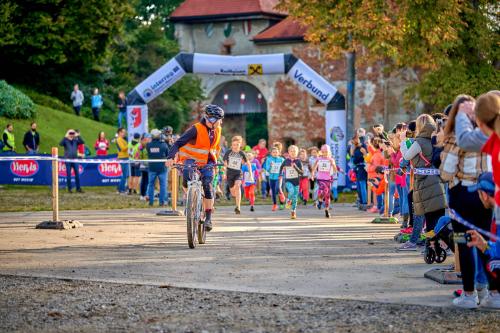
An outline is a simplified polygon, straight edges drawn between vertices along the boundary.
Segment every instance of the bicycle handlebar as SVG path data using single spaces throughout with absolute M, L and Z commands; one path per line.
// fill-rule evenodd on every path
M 181 164 L 177 163 L 172 166 L 178 169 L 188 168 L 195 169 L 199 169 L 199 170 L 210 167 L 212 168 L 224 166 L 224 164 L 208 164 L 201 166 L 196 164 Z

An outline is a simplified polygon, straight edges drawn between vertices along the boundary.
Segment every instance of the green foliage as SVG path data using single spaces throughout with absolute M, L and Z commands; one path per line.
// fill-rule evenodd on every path
M 64 103 L 60 100 L 56 98 L 36 91 L 27 87 L 21 86 L 17 86 L 17 88 L 27 95 L 36 104 L 54 109 L 68 113 L 74 113 L 73 108 L 69 105 Z
M 423 76 L 423 80 L 407 92 L 409 96 L 418 95 L 422 101 L 429 105 L 433 105 L 433 111 L 437 112 L 441 112 L 448 104 L 452 103 L 455 97 L 460 94 L 467 94 L 473 96 L 478 96 L 483 93 L 491 90 L 498 89 L 498 84 L 500 81 L 500 72 L 492 69 L 491 65 L 487 64 L 481 64 L 467 65 L 458 63 L 454 63 L 449 65 L 445 65 L 434 71 L 430 72 Z
M 35 117 L 36 113 L 33 101 L 26 95 L 17 89 L 11 86 L 5 82 L 7 81 L 2 80 L 0 82 L 0 116 L 13 119 L 30 119 Z
M 120 33 L 125 18 L 131 14 L 131 9 L 127 1 L 110 0 L 36 0 L 24 1 L 3 0 L 1 9 L 5 10 L 0 17 L 0 57 L 8 57 L 13 64 L 22 65 L 30 64 L 38 66 L 54 64 L 62 64 L 83 65 L 92 67 L 94 63 L 98 63 L 106 56 L 107 46 L 111 43 L 114 36 Z
M 92 154 L 96 154 L 93 146 L 99 132 L 104 131 L 108 139 L 113 138 L 116 131 L 116 127 L 97 122 L 89 119 L 39 105 L 35 105 L 36 114 L 36 118 L 28 119 L 9 119 L 0 115 L 0 128 L 5 128 L 6 123 L 12 123 L 14 127 L 14 133 L 16 140 L 18 152 L 25 152 L 21 145 L 24 134 L 30 127 L 31 121 L 36 121 L 40 135 L 40 152 L 45 153 L 51 153 L 51 147 L 58 147 L 59 143 L 68 129 L 79 129 L 82 137 L 91 150 Z M 115 145 L 111 145 L 110 154 L 116 153 Z M 64 151 L 60 149 L 60 155 Z

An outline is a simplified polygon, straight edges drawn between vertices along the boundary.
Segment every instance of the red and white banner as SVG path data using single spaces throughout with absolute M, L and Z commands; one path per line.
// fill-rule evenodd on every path
M 148 132 L 148 109 L 147 105 L 131 105 L 127 107 L 127 130 L 129 142 L 132 139 L 134 134 L 137 133 L 141 134 Z

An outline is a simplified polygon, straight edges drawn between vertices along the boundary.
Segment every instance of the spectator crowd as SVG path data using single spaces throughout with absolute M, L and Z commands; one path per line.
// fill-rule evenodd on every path
M 273 142 L 268 151 L 266 140 L 262 139 L 252 149 L 241 136 L 233 136 L 229 143 L 221 139 L 222 149 L 218 163 L 225 166 L 218 167 L 212 187 L 218 200 L 235 200 L 235 214 L 241 214 L 242 201 L 249 203 L 250 211 L 254 211 L 256 200 L 259 196 L 272 199 L 272 211 L 290 209 L 290 218 L 295 219 L 300 206 L 311 204 L 324 212 L 326 218 L 330 218 L 331 200 L 338 201 L 338 178 L 344 175 L 356 190 L 358 209 L 377 216 L 398 217 L 401 222 L 401 235 L 406 235 L 406 241 L 398 247 L 398 251 L 417 251 L 421 246 L 427 263 L 443 256 L 442 251 L 458 256 L 461 270 L 462 289 L 457 292 L 452 304 L 464 308 L 475 308 L 480 305 L 500 309 L 500 245 L 498 241 L 499 229 L 496 222 L 500 215 L 500 91 L 491 91 L 476 98 L 460 94 L 442 113 L 424 114 L 407 123 L 399 123 L 387 130 L 380 123 L 367 130 L 359 127 L 348 144 L 348 170 L 339 169 L 328 145 L 307 148 L 291 145 L 284 150 L 282 142 Z M 176 138 L 171 127 L 142 134 L 135 133 L 128 142 L 123 120 L 126 114 L 125 96 L 121 93 L 117 104 L 119 128 L 115 137 L 110 142 L 103 132 L 99 133 L 93 146 L 97 156 L 107 156 L 111 144 L 116 145 L 118 161 L 134 160 L 122 165 L 122 174 L 117 193 L 124 195 L 136 195 L 153 207 L 156 197 L 160 206 L 168 204 L 170 197 L 168 191 L 169 171 L 164 162 L 150 162 L 157 159 L 165 159 Z M 89 150 L 78 131 L 70 129 L 60 143 L 64 150 L 64 157 L 74 159 L 88 156 Z M 22 144 L 27 154 L 36 154 L 41 141 L 35 122 L 25 134 Z M 2 149 L 5 154 L 17 151 L 12 125 L 8 123 L 2 135 Z M 77 163 L 66 163 L 68 191 L 72 192 L 71 170 L 74 169 L 76 191 L 81 192 Z M 96 88 L 91 100 L 94 117 L 98 121 L 102 99 Z M 84 99 L 76 84 L 71 96 L 77 116 Z

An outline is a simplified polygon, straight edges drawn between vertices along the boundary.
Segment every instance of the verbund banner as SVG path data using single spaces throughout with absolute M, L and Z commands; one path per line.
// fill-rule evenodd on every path
M 127 125 L 128 141 L 130 142 L 132 139 L 134 134 L 137 133 L 141 134 L 148 132 L 148 109 L 147 105 L 131 105 L 127 107 Z
M 326 135 L 326 142 L 330 147 L 334 158 L 338 166 L 345 172 L 347 172 L 346 157 L 347 153 L 346 123 L 346 110 L 327 110 L 325 113 Z M 339 174 L 338 181 L 338 186 L 346 186 L 346 179 L 345 174 Z
M 331 101 L 337 91 L 335 87 L 333 86 L 321 76 L 317 73 L 305 63 L 301 60 L 298 60 L 288 73 L 288 76 L 292 78 L 297 84 L 307 91 L 321 102 L 327 104 Z
M 24 159 L 22 160 L 0 161 L 0 184 L 5 185 L 52 185 L 52 161 L 48 160 L 34 160 Z M 111 186 L 119 183 L 122 172 L 122 167 L 128 167 L 128 164 L 120 164 L 112 160 L 117 158 L 115 154 L 107 157 L 101 157 L 98 159 L 109 159 L 109 162 L 97 163 L 80 163 L 79 168 L 80 180 L 81 186 Z M 61 187 L 66 186 L 67 182 L 66 173 L 66 164 L 63 162 L 58 162 L 59 183 Z M 72 168 L 72 175 L 74 176 L 74 171 Z M 40 155 L 44 157 L 50 155 Z M 74 177 L 72 180 L 74 184 Z

